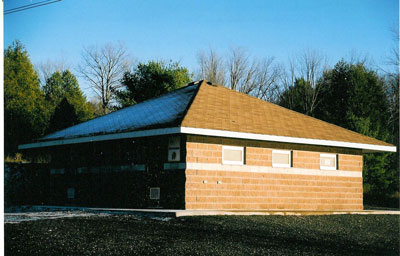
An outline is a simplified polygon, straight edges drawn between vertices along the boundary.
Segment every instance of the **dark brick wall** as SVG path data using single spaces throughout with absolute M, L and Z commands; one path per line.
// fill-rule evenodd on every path
M 166 208 L 183 209 L 185 204 L 185 170 L 164 170 L 164 163 L 168 163 L 168 136 L 156 136 L 153 137 L 100 142 L 60 146 L 49 148 L 51 162 L 43 173 L 47 173 L 48 178 L 47 185 L 42 185 L 47 188 L 47 196 L 44 203 L 52 205 L 67 205 L 101 207 L 136 208 Z M 160 200 L 150 200 L 150 187 L 160 187 Z M 185 158 L 185 140 L 181 137 L 181 158 L 183 163 Z M 68 188 L 75 188 L 75 199 L 67 199 Z M 51 170 L 63 170 L 62 173 L 50 174 Z
M 20 205 L 40 205 L 48 202 L 49 189 L 50 179 L 48 170 L 49 166 L 47 164 L 17 163 L 5 163 L 4 170 L 4 201 L 5 207 Z

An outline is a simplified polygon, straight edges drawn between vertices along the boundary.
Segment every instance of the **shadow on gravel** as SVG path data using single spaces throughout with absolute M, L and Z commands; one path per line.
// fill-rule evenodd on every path
M 5 224 L 5 249 L 6 255 L 399 255 L 399 229 L 399 217 L 394 215 L 346 215 L 324 216 L 226 216 L 186 217 L 162 221 L 128 215 L 110 215 L 106 216 L 92 216 L 22 222 L 18 224 Z

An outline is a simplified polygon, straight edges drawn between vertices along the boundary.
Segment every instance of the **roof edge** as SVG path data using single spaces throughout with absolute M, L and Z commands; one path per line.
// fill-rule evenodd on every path
M 325 146 L 341 147 L 345 148 L 362 149 L 363 153 L 384 152 L 396 152 L 397 150 L 396 146 L 388 146 L 369 144 L 337 141 L 313 139 L 293 137 L 280 136 L 238 132 L 221 130 L 187 127 L 172 127 L 166 128 L 137 131 L 122 133 L 93 136 L 59 140 L 55 140 L 19 145 L 18 149 L 28 149 L 46 147 L 63 145 L 83 143 L 101 141 L 122 139 L 142 137 L 175 134 L 189 134 L 222 137 L 248 139 L 252 140 L 269 141 L 289 143 L 303 144 Z
M 313 139 L 294 137 L 279 136 L 273 135 L 269 135 L 250 133 L 236 132 L 230 131 L 209 129 L 199 128 L 185 127 L 181 127 L 181 133 L 200 135 L 221 137 L 236 138 L 256 140 L 280 142 L 302 144 L 339 147 L 358 149 L 362 149 L 363 153 L 384 152 L 396 152 L 397 150 L 396 146 L 388 146 L 369 144 L 327 140 Z
M 84 143 L 102 141 L 122 139 L 142 137 L 162 135 L 172 134 L 176 134 L 180 133 L 180 127 L 171 127 L 169 128 L 165 128 L 146 130 L 137 131 L 122 133 L 107 134 L 103 135 L 92 136 L 73 138 L 69 139 L 53 140 L 39 142 L 19 145 L 17 149 L 28 149 L 45 147 L 65 145 L 72 144 Z

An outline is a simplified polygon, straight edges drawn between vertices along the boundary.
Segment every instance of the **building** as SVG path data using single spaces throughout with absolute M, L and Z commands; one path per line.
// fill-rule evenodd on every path
M 66 204 L 109 207 L 189 209 L 254 210 L 363 210 L 363 153 L 376 152 L 396 152 L 396 147 L 386 143 L 226 88 L 203 81 L 199 81 L 159 97 L 62 130 L 44 137 L 33 143 L 21 145 L 20 149 L 44 152 L 51 156 L 49 204 L 60 205 Z

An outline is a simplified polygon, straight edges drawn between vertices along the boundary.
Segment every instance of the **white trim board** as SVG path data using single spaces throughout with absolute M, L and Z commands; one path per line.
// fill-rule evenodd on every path
M 189 134 L 211 136 L 233 138 L 267 141 L 290 143 L 314 145 L 339 147 L 361 149 L 365 152 L 396 152 L 396 146 L 386 146 L 369 144 L 335 141 L 303 138 L 280 136 L 238 132 L 220 130 L 186 127 L 173 127 L 171 128 L 165 128 L 130 132 L 113 134 L 101 135 L 86 137 L 68 139 L 47 141 L 19 145 L 18 149 L 24 149 L 44 147 L 61 145 L 81 143 L 100 141 L 121 139 L 142 137 L 182 133 L 183 134 Z
M 138 131 L 123 133 L 111 134 L 77 138 L 58 140 L 46 141 L 28 144 L 19 145 L 18 149 L 26 149 L 43 147 L 63 145 L 72 144 L 92 142 L 101 141 L 121 139 L 132 138 L 152 136 L 172 134 L 176 134 L 180 133 L 180 127 L 174 127 L 172 128 L 153 129 L 151 130 Z
M 280 174 L 303 175 L 327 176 L 346 177 L 362 177 L 362 172 L 357 171 L 325 170 L 312 169 L 292 168 L 286 168 L 270 167 L 262 166 L 240 165 L 226 165 L 220 164 L 198 163 L 186 163 L 187 170 L 196 170 L 219 171 L 246 172 L 263 173 Z
M 212 136 L 234 138 L 248 139 L 255 140 L 268 141 L 279 142 L 303 144 L 340 147 L 349 148 L 362 149 L 366 152 L 377 152 L 381 151 L 388 152 L 396 152 L 396 146 L 385 146 L 369 144 L 346 142 L 315 139 L 300 138 L 296 137 L 291 137 L 259 134 L 238 132 L 219 130 L 205 129 L 199 128 L 181 127 L 181 133 L 190 134 Z

